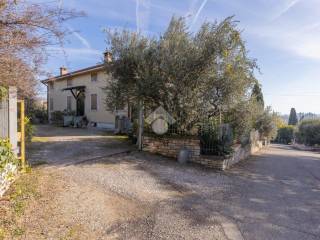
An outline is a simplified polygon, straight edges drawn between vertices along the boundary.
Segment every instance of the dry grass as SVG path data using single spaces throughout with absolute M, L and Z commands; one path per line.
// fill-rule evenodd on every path
M 38 199 L 40 195 L 37 188 L 38 178 L 38 172 L 29 170 L 28 172 L 20 176 L 12 186 L 4 197 L 0 199 L 1 204 L 0 205 L 0 240 L 7 239 L 13 239 L 20 238 L 25 232 L 23 225 L 20 220 L 24 213 L 26 208 L 31 200 Z

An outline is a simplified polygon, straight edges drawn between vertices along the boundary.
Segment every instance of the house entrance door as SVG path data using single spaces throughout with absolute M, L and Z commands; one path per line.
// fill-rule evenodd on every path
M 85 112 L 85 96 L 84 92 L 81 92 L 78 97 L 76 101 L 77 102 L 76 106 L 77 104 L 76 109 L 76 115 L 79 116 L 84 116 Z

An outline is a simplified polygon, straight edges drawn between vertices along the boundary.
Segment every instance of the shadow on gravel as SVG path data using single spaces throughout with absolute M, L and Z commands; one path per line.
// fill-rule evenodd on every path
M 27 159 L 32 166 L 44 165 L 45 164 L 52 166 L 64 166 L 97 159 L 109 156 L 118 153 L 127 152 L 133 149 L 132 145 L 129 142 L 124 136 L 114 135 L 112 133 L 100 130 L 92 129 L 80 129 L 56 127 L 48 125 L 36 125 L 36 132 L 32 143 L 27 145 Z
M 126 222 L 116 223 L 105 231 L 109 234 L 116 232 L 120 239 L 125 239 L 134 236 L 141 236 L 141 239 L 150 239 L 159 227 L 157 223 L 169 229 L 177 229 L 176 235 L 171 235 L 173 239 L 179 236 L 178 225 L 184 223 L 190 228 L 190 234 L 200 233 L 213 226 L 223 224 L 222 217 L 236 225 L 245 239 L 319 239 L 320 233 L 320 179 L 320 160 L 317 154 L 298 151 L 292 149 L 288 146 L 278 145 L 272 146 L 268 151 L 241 162 L 229 171 L 219 172 L 202 167 L 195 164 L 180 165 L 174 160 L 151 154 L 132 151 L 132 147 L 127 141 L 100 137 L 96 139 L 92 137 L 88 139 L 83 138 L 67 141 L 37 142 L 32 144 L 29 158 L 33 163 L 46 161 L 49 166 L 70 166 L 70 165 L 87 167 L 98 163 L 100 167 L 126 164 L 123 175 L 127 169 L 132 169 L 142 175 L 146 175 L 157 183 L 158 191 L 171 192 L 170 197 L 160 201 L 150 208 L 145 215 Z M 59 130 L 48 129 L 46 133 L 39 134 L 39 136 L 60 136 Z M 72 129 L 70 136 L 65 133 L 65 137 L 75 136 Z
M 241 162 L 232 169 L 225 172 L 218 172 L 206 169 L 193 164 L 180 165 L 176 162 L 166 158 L 145 153 L 135 153 L 128 155 L 124 154 L 111 159 L 107 158 L 99 162 L 106 165 L 126 163 L 136 170 L 144 172 L 157 181 L 163 190 L 169 190 L 178 193 L 174 196 L 159 203 L 161 210 L 152 213 L 155 218 L 161 218 L 162 214 L 167 216 L 168 221 L 178 221 L 178 219 L 185 219 L 191 227 L 208 227 L 217 222 L 221 215 L 236 224 L 246 239 L 257 239 L 263 235 L 262 239 L 319 239 L 320 231 L 318 227 L 320 223 L 320 183 L 310 170 L 320 173 L 320 163 L 319 158 L 315 157 L 288 156 L 279 152 L 262 154 Z

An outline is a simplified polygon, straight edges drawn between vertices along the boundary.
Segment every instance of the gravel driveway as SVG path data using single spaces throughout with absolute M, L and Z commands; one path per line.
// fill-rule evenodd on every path
M 33 164 L 47 163 L 36 167 L 40 174 L 41 198 L 31 206 L 25 217 L 26 239 L 224 239 L 228 240 L 239 239 L 288 239 L 293 240 L 320 239 L 320 154 L 298 151 L 281 146 L 273 146 L 248 160 L 244 161 L 232 169 L 223 173 L 210 170 L 192 164 L 180 165 L 173 160 L 145 153 L 136 152 L 123 140 L 103 132 L 72 129 L 62 129 L 46 126 L 38 127 L 36 141 L 33 145 L 29 158 Z

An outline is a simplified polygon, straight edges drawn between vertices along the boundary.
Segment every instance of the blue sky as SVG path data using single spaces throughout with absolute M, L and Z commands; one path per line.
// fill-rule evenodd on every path
M 320 0 L 314 0 L 182 0 L 63 0 L 58 2 L 65 7 L 86 11 L 87 17 L 73 20 L 67 23 L 69 28 L 78 31 L 69 37 L 63 51 L 58 48 L 50 48 L 51 56 L 46 68 L 53 74 L 58 74 L 59 67 L 63 65 L 73 70 L 93 65 L 102 60 L 102 53 L 106 47 L 104 28 L 128 28 L 132 30 L 139 30 L 148 35 L 158 35 L 165 30 L 172 16 L 185 16 L 192 31 L 196 31 L 203 21 L 219 21 L 231 15 L 235 15 L 234 19 L 239 21 L 239 28 L 243 30 L 242 35 L 246 42 L 250 57 L 256 58 L 261 71 L 256 76 L 262 85 L 266 104 L 271 106 L 276 112 L 289 113 L 291 107 L 295 107 L 298 112 L 320 112 Z

